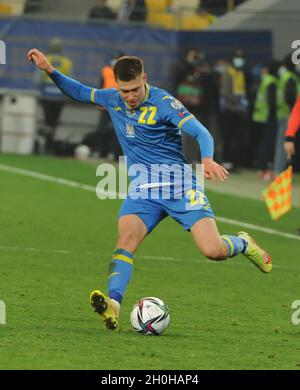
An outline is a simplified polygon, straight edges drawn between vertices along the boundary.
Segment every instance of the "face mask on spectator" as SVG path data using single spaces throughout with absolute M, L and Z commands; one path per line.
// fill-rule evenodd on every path
M 287 69 L 286 68 L 285 66 L 280 66 L 278 71 L 278 75 L 280 76 L 284 73 L 285 73 Z
M 233 64 L 235 68 L 239 69 L 243 68 L 245 64 L 245 60 L 243 58 L 239 57 L 234 57 L 233 60 Z

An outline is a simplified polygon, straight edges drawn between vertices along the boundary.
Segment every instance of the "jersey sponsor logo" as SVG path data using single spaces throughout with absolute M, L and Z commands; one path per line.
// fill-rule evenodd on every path
M 183 104 L 179 101 L 180 100 L 174 99 L 170 104 L 172 108 L 179 110 L 183 109 L 184 108 Z
M 115 109 L 113 110 L 118 111 L 122 111 L 122 108 L 118 106 L 117 106 L 113 108 Z
M 132 138 L 135 137 L 135 129 L 132 123 L 128 123 L 127 121 L 126 126 L 126 137 Z

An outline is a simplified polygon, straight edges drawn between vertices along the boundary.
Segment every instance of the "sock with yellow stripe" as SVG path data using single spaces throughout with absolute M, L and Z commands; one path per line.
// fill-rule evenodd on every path
M 244 253 L 245 250 L 247 246 L 247 241 L 240 237 L 226 235 L 222 235 L 222 238 L 226 245 L 227 245 L 228 251 L 228 257 L 233 257 L 239 254 L 240 253 Z
M 110 298 L 120 303 L 122 302 L 122 299 L 126 289 L 130 281 L 133 268 L 133 259 L 134 255 L 126 250 L 120 249 L 116 249 L 113 255 L 112 260 L 109 267 L 108 284 L 108 294 Z

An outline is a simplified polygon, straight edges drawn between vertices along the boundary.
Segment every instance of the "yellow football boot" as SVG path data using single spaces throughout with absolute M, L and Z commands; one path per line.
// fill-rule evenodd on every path
M 244 232 L 239 232 L 235 235 L 242 238 L 247 242 L 247 246 L 245 251 L 244 254 L 254 265 L 262 271 L 262 272 L 267 273 L 271 272 L 272 268 L 272 261 L 271 257 L 266 251 L 259 247 L 257 243 L 255 241 L 248 233 Z
M 115 330 L 119 329 L 119 308 L 104 294 L 98 290 L 93 290 L 90 295 L 90 302 L 95 312 L 99 314 L 102 317 L 107 328 L 111 330 Z

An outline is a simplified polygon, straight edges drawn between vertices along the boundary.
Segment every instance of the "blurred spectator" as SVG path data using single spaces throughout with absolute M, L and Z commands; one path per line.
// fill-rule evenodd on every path
M 248 167 L 259 169 L 259 159 L 258 144 L 260 143 L 262 134 L 261 132 L 261 128 L 254 123 L 252 119 L 253 114 L 254 110 L 257 93 L 261 83 L 262 75 L 262 64 L 257 64 L 252 67 L 250 72 L 251 76 L 251 82 L 249 86 L 248 96 L 249 100 L 249 117 L 250 121 L 249 125 L 250 129 L 247 148 L 248 154 Z
M 245 66 L 245 59 L 242 50 L 236 50 L 230 62 L 223 63 L 223 72 L 221 78 L 220 103 L 223 146 L 223 164 L 226 169 L 233 170 L 244 164 L 244 154 L 240 152 L 245 149 L 244 148 L 248 133 L 248 116 L 249 104 L 247 96 L 246 83 L 246 78 L 244 70 Z
M 255 102 L 253 114 L 252 116 L 254 128 L 254 132 L 260 134 L 260 141 L 258 145 L 259 167 L 261 170 L 259 173 L 260 177 L 265 180 L 272 180 L 274 176 L 273 174 L 272 167 L 274 156 L 275 141 L 277 133 L 277 90 L 278 78 L 277 80 L 278 65 L 278 61 L 273 61 L 261 69 L 261 82 L 258 89 Z
M 122 154 L 121 149 L 114 130 L 113 127 L 110 116 L 107 110 L 101 108 L 101 113 L 99 123 L 96 132 L 89 134 L 83 139 L 82 144 L 88 145 L 93 151 L 99 153 L 99 157 L 105 158 L 110 157 L 117 161 L 119 156 Z M 109 64 L 108 64 L 101 69 L 100 76 L 100 83 L 99 87 L 102 89 L 116 88 L 117 87 L 113 69 L 116 60 L 125 54 L 121 52 L 117 52 L 112 58 Z
M 295 72 L 295 66 L 292 62 L 291 55 L 287 55 L 284 59 L 278 71 L 279 78 L 277 92 L 277 108 L 278 128 L 275 151 L 274 166 L 274 170 L 275 174 L 278 174 L 286 168 L 287 162 L 283 146 L 288 119 L 291 111 L 297 98 L 298 91 L 299 79 Z
M 115 19 L 116 17 L 116 13 L 112 11 L 110 7 L 107 4 L 107 0 L 97 0 L 96 4 L 97 5 L 92 8 L 91 9 L 89 13 L 89 19 Z
M 41 10 L 42 6 L 42 0 L 27 0 L 25 4 L 24 13 L 30 13 L 39 12 Z
M 136 21 L 143 22 L 146 20 L 147 14 L 147 10 L 145 2 L 145 0 L 123 0 L 123 2 L 120 8 L 117 16 L 117 20 L 120 22 Z
M 192 48 L 187 51 L 185 58 L 182 63 L 178 66 L 179 70 L 176 76 L 176 96 L 185 106 L 190 112 L 194 114 L 197 119 L 206 126 L 208 126 L 209 120 L 210 109 L 212 105 L 212 82 L 213 84 L 211 70 L 206 60 L 206 55 L 194 48 Z M 192 138 L 187 135 L 183 135 L 183 142 L 186 156 L 190 162 L 197 161 L 200 159 L 200 153 L 198 145 Z
M 65 104 L 65 96 L 56 86 L 46 72 L 38 72 L 35 77 L 35 81 L 40 90 L 41 98 L 41 102 L 44 114 L 46 128 L 43 130 L 42 134 L 45 138 L 45 144 L 46 152 L 54 152 L 54 140 L 57 126 L 59 122 L 59 119 Z M 68 76 L 72 75 L 73 64 L 71 59 L 63 55 L 63 49 L 62 40 L 59 38 L 55 38 L 50 41 L 49 55 L 46 56 L 49 62 L 58 70 Z
M 199 0 L 198 9 L 204 9 L 208 12 L 217 16 L 225 14 L 226 12 L 231 10 L 229 1 L 227 0 Z M 247 0 L 234 0 L 232 4 L 233 8 L 241 4 Z
M 229 61 L 224 58 L 219 58 L 215 63 L 213 67 L 212 76 L 213 81 L 212 98 L 213 98 L 212 105 L 213 109 L 212 110 L 212 119 L 211 117 L 212 122 L 210 130 L 215 129 L 214 140 L 215 138 L 215 143 L 216 161 L 222 161 L 223 150 L 222 123 L 222 113 L 220 107 L 221 88 L 223 75 L 229 65 Z
M 216 21 L 216 16 L 211 13 L 205 8 L 204 8 L 201 7 L 196 9 L 196 13 L 206 24 L 208 26 Z

